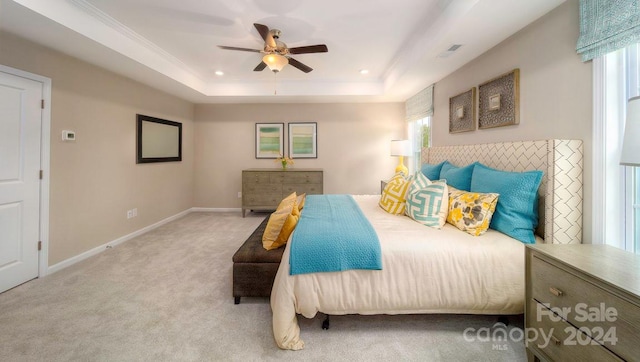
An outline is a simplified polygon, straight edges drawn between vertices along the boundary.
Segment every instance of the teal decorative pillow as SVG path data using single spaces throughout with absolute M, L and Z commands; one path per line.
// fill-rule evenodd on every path
M 469 165 L 462 167 L 458 167 L 454 166 L 447 161 L 446 160 L 442 167 L 440 174 L 440 179 L 446 180 L 447 184 L 457 189 L 465 191 L 470 191 L 471 180 L 474 168 L 477 163 L 473 163 Z
M 448 211 L 448 189 L 445 181 L 441 180 L 432 182 L 421 172 L 417 172 L 407 194 L 405 211 L 406 215 L 424 225 L 440 229 L 445 224 Z
M 474 167 L 471 183 L 471 192 L 498 193 L 500 196 L 490 224 L 490 228 L 497 230 L 525 243 L 535 243 L 534 231 L 538 223 L 538 191 L 543 175 L 543 171 L 510 172 L 497 170 L 479 163 Z
M 421 170 L 422 174 L 426 176 L 429 180 L 437 180 L 440 178 L 440 174 L 442 167 L 447 161 L 443 161 L 443 162 L 434 165 L 432 164 L 423 164 L 421 168 Z

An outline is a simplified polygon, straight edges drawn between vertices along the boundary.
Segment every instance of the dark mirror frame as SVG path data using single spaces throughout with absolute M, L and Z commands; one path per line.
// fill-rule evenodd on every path
M 137 142 L 136 163 L 170 162 L 182 160 L 182 123 L 161 119 L 144 115 L 137 114 L 137 138 Z M 176 156 L 164 157 L 143 157 L 143 122 L 152 122 L 177 127 L 179 139 L 178 146 L 178 153 Z

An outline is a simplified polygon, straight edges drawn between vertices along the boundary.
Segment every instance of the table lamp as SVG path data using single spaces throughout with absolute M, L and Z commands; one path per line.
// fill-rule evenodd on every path
M 391 156 L 395 156 L 399 157 L 399 161 L 398 165 L 395 170 L 395 173 L 402 172 L 406 175 L 408 175 L 408 168 L 404 164 L 404 156 L 411 156 L 411 145 L 409 140 L 392 140 L 391 143 L 391 153 L 390 151 Z

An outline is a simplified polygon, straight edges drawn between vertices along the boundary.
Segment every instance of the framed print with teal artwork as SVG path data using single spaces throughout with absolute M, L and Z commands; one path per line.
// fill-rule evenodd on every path
M 289 158 L 317 158 L 317 122 L 299 122 L 297 123 L 288 123 L 289 131 Z
M 277 158 L 284 155 L 284 123 L 256 123 L 255 137 L 256 143 L 255 149 L 256 151 L 256 158 L 276 159 Z

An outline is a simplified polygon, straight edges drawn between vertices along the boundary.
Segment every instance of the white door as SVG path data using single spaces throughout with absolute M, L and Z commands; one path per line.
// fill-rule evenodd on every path
M 39 254 L 38 250 L 40 207 L 40 158 L 42 113 L 41 104 L 43 89 L 42 83 L 0 71 L 0 292 L 4 291 L 38 276 Z

